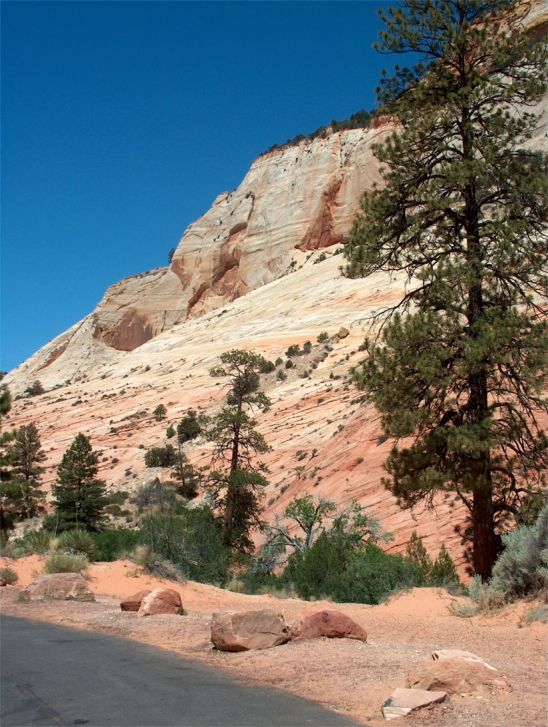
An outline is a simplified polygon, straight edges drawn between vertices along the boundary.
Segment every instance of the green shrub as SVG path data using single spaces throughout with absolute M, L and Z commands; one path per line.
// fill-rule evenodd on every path
M 287 374 L 281 369 L 277 371 L 276 377 L 278 381 L 283 381 L 287 379 Z
M 299 345 L 298 344 L 294 344 L 290 346 L 289 347 L 286 352 L 286 357 L 291 358 L 299 355 L 300 351 Z
M 328 341 L 329 339 L 329 335 L 326 331 L 322 331 L 318 336 L 317 338 L 317 342 L 319 343 L 323 343 Z
M 193 508 L 183 508 L 180 514 L 156 514 L 147 516 L 142 520 L 140 542 L 148 546 L 151 551 L 176 565 L 187 577 L 198 581 L 222 585 L 227 582 L 230 559 L 230 551 L 223 546 L 220 529 L 209 507 L 204 506 Z
M 524 619 L 526 623 L 537 622 L 548 624 L 548 605 L 543 605 L 533 609 L 526 614 Z
M 265 374 L 267 374 L 271 372 L 275 369 L 275 363 L 269 360 L 265 360 L 261 362 L 260 369 L 260 373 Z
M 294 364 L 292 360 L 291 359 L 287 359 L 285 364 L 285 368 L 288 369 L 293 368 L 294 366 Z
M 305 354 L 309 354 L 312 350 L 312 344 L 310 341 L 306 341 L 303 345 L 303 353 Z
M 174 490 L 156 479 L 139 487 L 136 492 L 133 500 L 139 512 L 141 512 L 146 509 L 154 508 L 158 508 L 164 511 L 170 511 L 174 509 L 176 503 L 176 499 Z
M 93 534 L 95 546 L 95 556 L 97 561 L 112 561 L 126 557 L 138 544 L 140 535 L 139 531 L 125 528 L 117 528 L 102 531 Z
M 137 545 L 130 557 L 133 561 L 146 572 L 157 577 L 180 582 L 184 580 L 184 575 L 178 567 L 168 560 L 163 558 L 145 545 Z
M 154 447 L 148 450 L 145 454 L 145 463 L 146 467 L 171 467 L 175 465 L 177 461 L 177 456 L 173 445 L 168 444 L 164 447 Z
M 166 430 L 166 436 L 168 439 L 174 437 L 176 432 L 174 427 L 171 424 Z
M 277 357 L 275 361 L 275 365 L 276 367 L 282 365 L 283 363 L 283 359 L 281 357 Z
M 16 551 L 18 555 L 45 554 L 50 550 L 50 544 L 52 536 L 52 533 L 43 529 L 26 533 L 23 538 L 19 539 L 15 542 Z
M 452 601 L 449 607 L 450 612 L 454 615 L 461 618 L 470 618 L 479 614 L 478 608 L 466 602 L 456 602 Z
M 74 554 L 59 552 L 51 554 L 44 564 L 44 569 L 46 574 L 63 573 L 82 573 L 86 568 L 88 564 L 87 558 L 81 554 Z
M 6 584 L 11 585 L 17 582 L 18 578 L 18 574 L 12 568 L 8 567 L 0 567 L 0 580 L 4 580 Z
M 468 591 L 470 597 L 477 605 L 479 610 L 485 612 L 496 610 L 504 606 L 508 602 L 503 592 L 494 589 L 489 583 L 484 583 L 479 576 L 474 576 L 469 586 Z
M 95 554 L 95 542 L 93 537 L 89 532 L 77 529 L 64 531 L 60 536 L 57 542 L 57 550 L 60 552 L 65 552 L 84 555 L 89 561 L 93 561 Z
M 37 396 L 46 392 L 42 384 L 39 380 L 35 380 L 24 392 L 30 397 Z

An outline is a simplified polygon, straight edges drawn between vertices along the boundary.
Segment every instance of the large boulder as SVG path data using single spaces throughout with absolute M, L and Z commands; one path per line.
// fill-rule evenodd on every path
M 173 589 L 162 588 L 158 588 L 148 593 L 143 599 L 137 613 L 138 617 L 166 614 L 174 614 L 179 615 L 183 614 L 183 605 L 179 593 Z
M 459 657 L 438 659 L 411 672 L 408 676 L 407 683 L 411 689 L 443 690 L 450 694 L 473 695 L 503 691 L 511 691 L 511 687 L 505 675 L 482 661 Z
M 142 590 L 126 598 L 120 603 L 120 607 L 121 611 L 125 611 L 136 612 L 140 609 L 143 599 L 151 593 L 151 589 L 145 589 L 147 590 Z
M 41 576 L 32 581 L 26 588 L 21 591 L 20 598 L 25 601 L 58 600 L 95 601 L 95 597 L 88 587 L 84 578 L 79 573 L 60 573 Z
M 291 634 L 292 638 L 311 639 L 323 637 L 332 638 L 346 638 L 367 641 L 367 632 L 354 621 L 343 613 L 336 610 L 322 610 L 306 616 L 293 626 Z
M 271 610 L 260 610 L 235 613 L 213 613 L 211 628 L 211 640 L 215 647 L 221 651 L 236 652 L 254 649 L 265 649 L 283 644 L 290 640 L 290 634 L 289 629 L 285 622 L 283 615 Z
M 384 704 L 382 709 L 385 719 L 389 720 L 406 715 L 410 712 L 419 709 L 427 707 L 445 700 L 447 696 L 446 691 L 431 691 L 420 689 L 415 689 L 397 688 Z

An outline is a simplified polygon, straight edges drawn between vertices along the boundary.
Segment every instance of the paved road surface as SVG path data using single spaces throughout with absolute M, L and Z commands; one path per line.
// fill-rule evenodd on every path
M 122 639 L 21 619 L 1 617 L 1 661 L 0 724 L 4 727 L 28 727 L 36 725 L 88 725 L 92 727 L 306 727 L 355 727 L 356 723 L 323 709 L 315 704 L 276 690 L 241 686 L 219 671 L 167 652 Z

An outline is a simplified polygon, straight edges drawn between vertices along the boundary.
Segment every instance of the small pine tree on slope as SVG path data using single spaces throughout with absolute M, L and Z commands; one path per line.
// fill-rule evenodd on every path
M 100 529 L 104 518 L 104 509 L 108 503 L 105 482 L 96 479 L 98 458 L 91 445 L 89 438 L 83 434 L 79 433 L 63 456 L 62 460 L 58 468 L 57 481 L 53 489 L 56 522 L 58 530 L 66 530 L 72 528 L 79 528 L 95 531 Z
M 489 577 L 508 518 L 516 514 L 532 492 L 540 487 L 547 462 L 547 442 L 539 424 L 539 412 L 547 410 L 543 394 L 548 334 L 544 303 L 547 292 L 546 179 L 544 154 L 533 150 L 530 143 L 539 120 L 534 108 L 545 92 L 546 45 L 526 35 L 516 18 L 519 8 L 508 0 L 406 0 L 383 16 L 387 28 L 381 35 L 380 50 L 391 53 L 412 53 L 421 60 L 410 69 L 396 68 L 394 77 L 384 77 L 379 92 L 384 112 L 396 119 L 397 129 L 374 151 L 382 165 L 383 186 L 365 196 L 347 250 L 347 276 L 364 277 L 378 271 L 406 274 L 406 294 L 385 316 L 380 338 L 365 345 L 369 355 L 354 377 L 381 413 L 384 430 L 397 441 L 386 463 L 386 485 L 405 507 L 424 501 L 431 504 L 439 491 L 464 503 L 469 512 L 474 571 L 484 579 Z

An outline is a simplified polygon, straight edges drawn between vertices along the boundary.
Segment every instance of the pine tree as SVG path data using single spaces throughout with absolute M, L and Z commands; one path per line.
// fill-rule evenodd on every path
M 1 384 L 0 387 L 0 542 L 7 540 L 8 534 L 12 528 L 16 517 L 17 507 L 19 503 L 18 496 L 18 489 L 11 481 L 11 462 L 8 448 L 13 438 L 13 432 L 2 432 L 2 419 L 11 410 L 11 395 L 9 389 L 5 384 Z
M 100 529 L 104 518 L 104 510 L 109 501 L 106 495 L 106 487 L 103 481 L 96 479 L 98 458 L 91 445 L 89 438 L 83 434 L 79 433 L 63 456 L 62 460 L 58 468 L 57 481 L 53 489 L 55 516 L 58 529 L 63 530 L 74 528 L 81 528 L 94 531 Z
M 365 344 L 369 357 L 355 372 L 355 378 L 381 413 L 384 432 L 397 440 L 386 464 L 386 485 L 406 508 L 424 500 L 431 505 L 439 492 L 465 504 L 469 514 L 475 573 L 488 579 L 509 517 L 516 515 L 525 499 L 540 486 L 547 461 L 547 443 L 538 423 L 538 413 L 546 408 L 543 390 L 548 336 L 543 298 L 547 295 L 546 179 L 545 155 L 532 149 L 531 141 L 539 120 L 534 108 L 545 92 L 546 46 L 526 34 L 516 18 L 520 7 L 507 0 L 406 0 L 383 16 L 387 29 L 381 34 L 380 49 L 388 53 L 415 53 L 419 63 L 384 77 L 379 92 L 383 111 L 396 121 L 396 130 L 374 150 L 382 165 L 383 185 L 365 196 L 346 251 L 348 276 L 364 277 L 380 271 L 401 274 L 406 293 L 395 307 L 384 313 L 380 337 Z
M 186 455 L 183 450 L 183 446 L 197 438 L 202 432 L 203 428 L 207 423 L 207 418 L 202 415 L 198 415 L 195 410 L 189 409 L 177 426 L 177 461 L 173 471 L 173 475 L 178 485 L 177 490 L 179 494 L 188 499 L 192 499 L 197 496 L 202 479 L 202 472 L 190 463 Z
M 210 375 L 228 378 L 229 384 L 227 403 L 213 419 L 208 430 L 208 438 L 215 443 L 214 462 L 219 467 L 210 474 L 208 487 L 215 509 L 221 512 L 223 545 L 247 552 L 252 546 L 249 535 L 252 529 L 261 526 L 260 509 L 261 492 L 267 482 L 263 474 L 267 468 L 255 458 L 271 449 L 256 428 L 257 422 L 250 414 L 254 409 L 264 413 L 270 408 L 270 399 L 258 390 L 260 381 L 259 372 L 264 368 L 266 360 L 261 356 L 244 350 L 231 350 L 221 355 L 222 366 L 212 370 Z
M 34 422 L 19 428 L 13 433 L 13 437 L 8 449 L 8 455 L 10 460 L 12 485 L 20 491 L 17 498 L 20 502 L 18 516 L 22 518 L 34 517 L 43 512 L 44 508 L 43 504 L 44 494 L 40 487 L 39 480 L 44 468 L 39 465 L 47 458 L 42 448 L 38 430 Z

